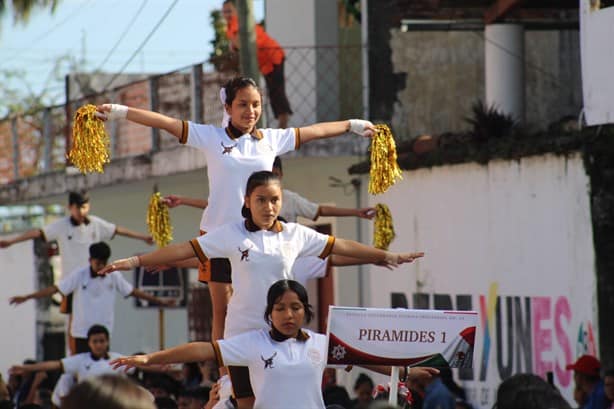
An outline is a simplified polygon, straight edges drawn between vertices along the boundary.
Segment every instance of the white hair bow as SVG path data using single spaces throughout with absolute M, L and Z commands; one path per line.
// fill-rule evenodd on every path
M 224 129 L 225 128 L 229 125 L 230 121 L 230 117 L 227 112 L 226 109 L 226 91 L 224 87 L 223 86 L 220 90 L 219 94 L 223 107 L 223 117 L 221 125 Z

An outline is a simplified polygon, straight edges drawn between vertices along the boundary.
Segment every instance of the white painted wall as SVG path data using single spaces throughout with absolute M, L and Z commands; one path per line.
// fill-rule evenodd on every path
M 392 251 L 421 250 L 426 252 L 424 259 L 390 273 L 369 267 L 370 307 L 390 307 L 390 293 L 395 292 L 406 293 L 411 309 L 411 295 L 419 290 L 425 293 L 434 294 L 471 295 L 474 310 L 480 311 L 480 323 L 473 366 L 477 376 L 485 359 L 485 381 L 464 381 L 477 407 L 490 408 L 494 401 L 496 388 L 501 381 L 497 363 L 496 315 L 493 302 L 498 294 L 502 299 L 501 322 L 505 337 L 508 331 L 505 297 L 514 296 L 529 297 L 531 304 L 532 363 L 530 368 L 518 367 L 515 361 L 517 354 L 513 348 L 514 357 L 513 372 L 528 370 L 543 375 L 546 370 L 553 370 L 555 383 L 571 402 L 573 378 L 563 368 L 587 348 L 597 348 L 590 340 L 578 344 L 578 335 L 587 324 L 596 325 L 596 287 L 592 230 L 589 201 L 589 182 L 579 154 L 568 158 L 548 156 L 526 158 L 519 161 L 494 161 L 485 166 L 470 164 L 437 167 L 404 173 L 404 180 L 379 197 L 370 197 L 370 204 L 385 203 L 390 207 L 397 236 L 391 247 Z M 504 364 L 510 351 L 510 346 L 502 342 L 502 356 Z M 483 359 L 488 332 L 491 344 L 489 354 Z
M 10 366 L 20 363 L 25 358 L 36 358 L 36 302 L 28 302 L 16 307 L 10 306 L 8 301 L 10 297 L 29 293 L 35 290 L 34 257 L 33 242 L 23 242 L 4 249 L 0 250 L 0 273 L 3 277 L 0 289 L 0 325 L 2 336 L 2 348 L 0 348 L 0 372 L 7 380 L 7 371 Z M 1 236 L 2 240 L 8 236 Z

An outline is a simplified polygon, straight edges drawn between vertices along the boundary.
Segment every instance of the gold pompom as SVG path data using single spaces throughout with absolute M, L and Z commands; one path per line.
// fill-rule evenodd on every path
M 102 121 L 95 117 L 96 107 L 90 103 L 81 107 L 76 111 L 73 126 L 73 143 L 67 158 L 83 173 L 98 172 L 103 174 L 103 165 L 110 162 L 109 148 L 110 144 L 110 140 Z
M 374 222 L 374 236 L 373 241 L 374 247 L 384 250 L 388 250 L 389 245 L 395 237 L 395 235 L 391 213 L 387 205 L 383 204 L 378 204 L 375 206 L 376 210 L 376 214 Z
M 402 173 L 398 165 L 397 160 L 396 145 L 392 134 L 388 126 L 384 124 L 379 124 L 375 126 L 377 130 L 372 139 L 370 150 L 370 178 L 368 188 L 369 194 L 379 194 L 383 193 L 399 179 L 402 179 Z
M 173 231 L 170 221 L 168 206 L 162 199 L 160 192 L 156 192 L 151 195 L 147 215 L 147 223 L 148 229 L 158 247 L 164 247 L 170 243 L 173 239 L 172 235 Z

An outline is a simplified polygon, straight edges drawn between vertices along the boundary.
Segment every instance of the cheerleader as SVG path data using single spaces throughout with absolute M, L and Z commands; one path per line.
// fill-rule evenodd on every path
M 181 144 L 198 148 L 204 152 L 208 167 L 208 178 L 209 192 L 208 205 L 203 213 L 200 226 L 202 234 L 224 224 L 240 220 L 241 208 L 245 194 L 245 182 L 254 171 L 271 170 L 275 156 L 298 149 L 302 144 L 319 139 L 338 136 L 348 132 L 371 137 L 376 130 L 370 121 L 356 119 L 319 123 L 300 128 L 278 129 L 257 129 L 256 125 L 262 114 L 262 93 L 253 79 L 237 77 L 227 82 L 219 94 L 224 106 L 225 117 L 222 127 L 195 123 L 170 117 L 159 113 L 115 104 L 104 104 L 97 107 L 97 116 L 103 120 L 124 119 L 150 127 L 162 129 L 175 136 Z M 232 289 L 230 285 L 230 265 L 227 259 L 212 258 L 199 267 L 199 281 L 209 283 L 213 308 L 212 339 L 222 338 L 225 312 Z
M 118 270 L 130 270 L 138 266 L 147 266 L 164 264 L 196 257 L 203 261 L 210 257 L 228 257 L 232 266 L 233 294 L 228 305 L 224 338 L 234 336 L 251 330 L 262 329 L 265 325 L 261 313 L 268 288 L 276 281 L 282 279 L 292 279 L 292 266 L 297 258 L 312 256 L 324 258 L 331 254 L 355 258 L 371 263 L 379 262 L 395 266 L 422 257 L 424 253 L 393 253 L 370 247 L 354 241 L 341 239 L 319 233 L 300 224 L 279 222 L 278 218 L 282 205 L 281 183 L 279 177 L 269 171 L 260 171 L 251 175 L 247 183 L 245 201 L 242 211 L 244 220 L 223 226 L 188 242 L 169 246 L 144 255 L 118 260 L 103 268 L 99 273 L 103 274 Z M 247 374 L 231 367 L 230 372 L 235 397 L 239 400 L 239 407 L 243 407 L 241 399 L 249 400 L 253 394 Z
M 201 361 L 214 359 L 221 365 L 240 365 L 248 367 L 256 398 L 254 404 L 254 409 L 285 409 L 290 407 L 298 409 L 310 409 L 325 408 L 322 395 L 321 382 L 327 359 L 327 343 L 325 335 L 316 333 L 302 327 L 312 319 L 313 315 L 306 289 L 294 280 L 281 280 L 274 283 L 267 292 L 263 321 L 268 322 L 268 327 L 246 332 L 240 335 L 211 342 L 193 342 L 150 354 L 119 358 L 112 362 L 115 368 L 159 364 Z M 438 373 L 437 369 L 416 367 L 404 375 L 409 380 L 428 378 Z M 387 367 L 382 373 L 390 372 Z

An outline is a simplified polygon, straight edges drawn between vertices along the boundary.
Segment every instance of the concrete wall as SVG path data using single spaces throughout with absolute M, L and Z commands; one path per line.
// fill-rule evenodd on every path
M 469 129 L 463 118 L 471 115 L 471 104 L 479 99 L 484 100 L 484 32 L 457 31 L 441 32 L 420 32 L 416 31 L 402 32 L 394 28 L 391 32 L 392 63 L 395 74 L 406 74 L 405 87 L 398 92 L 392 119 L 393 125 L 399 135 L 408 137 L 418 134 L 432 134 Z M 582 105 L 578 32 L 573 31 L 525 31 L 525 116 L 527 124 L 542 128 L 566 115 L 578 115 Z M 378 87 L 378 80 L 374 79 L 372 86 Z
M 390 207 L 397 236 L 391 246 L 392 251 L 421 250 L 427 253 L 423 259 L 392 272 L 369 266 L 369 305 L 376 307 L 391 307 L 392 294 L 407 298 L 409 308 L 465 308 L 478 310 L 480 317 L 475 349 L 473 374 L 461 376 L 473 403 L 480 408 L 492 408 L 497 387 L 503 379 L 516 372 L 532 372 L 541 375 L 553 370 L 555 383 L 571 403 L 573 384 L 572 373 L 563 369 L 581 353 L 597 351 L 597 329 L 595 261 L 589 198 L 589 183 L 580 154 L 568 158 L 551 156 L 525 158 L 519 161 L 494 161 L 485 166 L 470 164 L 423 169 L 404 173 L 404 180 L 379 197 L 370 198 L 371 203 L 384 202 Z M 420 292 L 423 298 L 413 298 Z

